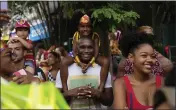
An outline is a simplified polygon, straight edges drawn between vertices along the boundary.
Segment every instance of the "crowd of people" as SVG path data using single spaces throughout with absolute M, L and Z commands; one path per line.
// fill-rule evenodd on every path
M 39 49 L 34 57 L 33 50 L 34 46 L 28 38 L 30 30 L 30 26 L 26 20 L 18 20 L 15 26 L 17 37 L 11 37 L 5 46 L 1 48 L 1 56 L 0 60 L 1 64 L 0 75 L 2 79 L 7 81 L 7 83 L 12 81 L 20 85 L 23 84 L 30 84 L 34 82 L 39 84 L 48 81 L 52 82 L 59 91 L 61 91 L 65 99 L 72 109 L 141 109 L 145 110 L 153 108 L 156 109 L 172 109 L 176 107 L 174 102 L 175 100 L 174 91 L 173 87 L 175 86 L 175 67 L 171 61 L 155 50 L 153 37 L 155 37 L 152 28 L 148 26 L 142 26 L 137 29 L 136 32 L 124 34 L 122 35 L 120 31 L 108 34 L 111 54 L 117 55 L 122 57 L 118 65 L 116 74 L 110 72 L 110 59 L 98 53 L 101 45 L 99 34 L 93 31 L 93 27 L 90 19 L 88 15 L 83 15 L 80 19 L 78 27 L 78 31 L 75 32 L 73 36 L 73 48 L 70 55 L 62 46 L 52 46 L 47 50 L 43 49 Z M 172 94 L 172 97 L 171 97 L 167 94 Z

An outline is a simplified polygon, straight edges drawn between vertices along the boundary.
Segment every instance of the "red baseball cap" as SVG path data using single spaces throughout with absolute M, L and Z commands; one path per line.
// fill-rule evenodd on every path
M 17 21 L 15 25 L 15 29 L 18 28 L 30 28 L 30 27 L 29 23 L 25 20 L 21 19 L 22 20 Z

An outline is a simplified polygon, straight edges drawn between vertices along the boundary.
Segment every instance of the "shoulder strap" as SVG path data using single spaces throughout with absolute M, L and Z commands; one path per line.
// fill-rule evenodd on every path
M 132 87 L 130 82 L 128 78 L 128 76 L 124 76 L 124 79 L 126 87 L 127 92 L 133 93 L 132 92 Z
M 156 87 L 159 88 L 161 87 L 161 76 L 157 75 L 156 76 Z
M 128 76 L 124 76 L 124 80 L 126 85 L 127 95 L 127 101 L 129 109 L 130 110 L 132 110 L 133 106 L 133 96 L 132 87 L 130 82 L 128 78 Z

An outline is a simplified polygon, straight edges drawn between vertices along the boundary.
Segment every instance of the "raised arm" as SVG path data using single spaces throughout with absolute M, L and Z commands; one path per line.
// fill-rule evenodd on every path
M 77 44 L 76 37 L 73 37 L 73 53 L 74 57 L 76 57 L 77 49 Z
M 94 58 L 96 59 L 99 53 L 99 44 L 100 40 L 98 36 L 99 35 L 95 35 L 94 42 L 95 47 L 95 51 Z
M 16 37 L 18 41 L 19 40 L 27 49 L 32 49 L 33 47 L 32 42 L 27 42 L 26 40 L 19 37 Z
M 158 59 L 159 63 L 161 64 L 161 68 L 162 68 L 164 72 L 164 76 L 165 76 L 172 71 L 173 67 L 173 63 L 167 58 L 163 56 L 163 55 L 158 52 L 158 55 L 157 53 L 158 56 L 157 55 Z

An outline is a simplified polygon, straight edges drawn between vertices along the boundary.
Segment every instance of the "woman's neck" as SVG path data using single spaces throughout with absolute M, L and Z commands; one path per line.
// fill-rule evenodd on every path
M 150 79 L 151 77 L 151 75 L 149 74 L 141 73 L 136 71 L 132 73 L 132 76 L 134 79 L 135 80 L 142 83 L 143 82 L 144 82 Z

